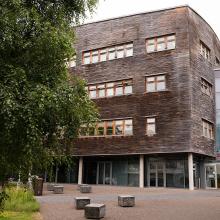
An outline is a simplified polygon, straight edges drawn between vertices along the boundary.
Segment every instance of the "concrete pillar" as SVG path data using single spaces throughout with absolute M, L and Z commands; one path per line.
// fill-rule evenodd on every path
M 194 185 L 193 170 L 193 155 L 194 154 L 190 153 L 188 155 L 188 167 L 189 181 L 189 190 L 194 190 Z
M 82 180 L 83 168 L 83 157 L 80 157 L 79 162 L 78 178 L 78 184 L 82 184 Z
M 142 188 L 144 187 L 144 155 L 140 155 L 139 170 L 139 187 Z
M 58 171 L 59 169 L 57 165 L 56 165 L 55 178 L 55 183 L 57 183 L 58 179 Z

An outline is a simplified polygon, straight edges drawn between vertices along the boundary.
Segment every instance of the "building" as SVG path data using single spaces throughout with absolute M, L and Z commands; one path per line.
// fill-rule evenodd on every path
M 220 58 L 220 43 L 214 31 L 204 19 L 188 6 L 177 7 L 127 16 L 86 24 L 76 27 L 76 66 L 71 67 L 71 73 L 86 80 L 88 92 L 90 96 L 98 106 L 101 117 L 95 128 L 82 126 L 79 138 L 73 143 L 72 154 L 79 157 L 79 166 L 78 183 L 103 184 L 148 187 L 176 187 L 194 189 L 194 187 L 208 187 L 211 181 L 209 177 L 207 165 L 215 158 L 215 80 L 213 68 L 215 64 Z

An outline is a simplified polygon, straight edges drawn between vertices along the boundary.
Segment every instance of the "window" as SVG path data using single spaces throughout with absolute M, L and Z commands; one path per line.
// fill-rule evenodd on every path
M 165 75 L 158 75 L 154 76 L 150 76 L 146 77 L 146 92 L 149 92 L 162 91 L 166 89 Z
M 80 135 L 81 137 L 102 136 L 120 136 L 133 135 L 133 128 L 132 119 L 119 119 L 115 120 L 108 120 L 100 122 L 97 123 L 95 127 L 87 127 L 86 125 L 82 125 L 80 129 Z
M 125 54 L 126 52 L 126 57 L 134 56 L 133 55 L 133 44 L 130 44 L 126 45 Z
M 99 60 L 99 56 L 98 51 L 93 51 L 92 54 L 92 63 L 97 63 Z
M 90 62 L 90 52 L 86 52 L 84 53 L 83 62 L 85 64 L 89 64 Z
M 123 44 L 110 47 L 99 49 L 83 52 L 83 58 L 82 63 L 85 64 L 95 63 L 99 62 L 103 62 L 109 60 L 119 59 L 121 58 L 133 56 L 133 43 L 125 43 L 127 44 Z
M 90 85 L 87 87 L 85 88 L 88 88 L 89 97 L 92 99 L 99 98 L 117 96 L 131 94 L 132 92 L 132 79 L 127 79 L 129 80 L 124 80 L 113 82 L 104 83 L 95 85 Z
M 96 86 L 89 86 L 89 96 L 91 99 L 96 98 Z
M 207 81 L 203 78 L 201 78 L 201 89 L 203 93 L 209 95 L 207 96 L 212 96 L 212 85 Z
M 202 119 L 203 132 L 203 136 L 204 136 L 210 139 L 214 139 L 214 134 L 213 123 L 210 122 L 206 120 Z
M 157 133 L 156 132 L 155 118 L 149 118 L 151 117 L 147 118 L 146 119 L 146 135 L 151 136 Z
M 210 61 L 210 50 L 201 40 L 200 43 L 200 53 L 203 57 L 209 61 Z
M 107 53 L 106 49 L 102 49 L 101 51 L 100 49 L 100 62 L 106 61 L 107 59 Z
M 146 40 L 146 47 L 147 53 L 151 53 L 152 52 L 168 50 L 175 49 L 176 45 L 176 39 L 175 34 L 170 35 L 164 36 L 152 38 Z

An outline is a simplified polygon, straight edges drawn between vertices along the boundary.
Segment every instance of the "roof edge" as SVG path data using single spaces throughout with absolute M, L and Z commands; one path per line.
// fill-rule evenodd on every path
M 75 27 L 79 27 L 88 25 L 93 24 L 99 23 L 107 21 L 114 20 L 122 18 L 130 17 L 138 15 L 147 14 L 149 14 L 159 12 L 165 11 L 172 10 L 180 8 L 189 8 L 191 10 L 201 18 L 211 29 L 217 38 L 219 42 L 219 40 L 218 35 L 216 33 L 209 23 L 195 10 L 190 6 L 187 4 L 183 4 L 185 5 L 173 6 L 175 7 L 170 7 L 154 10 L 153 10 L 142 12 L 132 14 L 124 15 L 116 17 L 108 18 L 99 20 L 92 22 L 85 23 L 80 25 L 76 25 Z

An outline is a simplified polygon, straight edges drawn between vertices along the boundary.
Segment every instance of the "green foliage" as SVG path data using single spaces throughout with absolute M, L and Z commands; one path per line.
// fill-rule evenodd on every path
M 71 58 L 74 54 L 73 46 L 74 40 L 74 32 L 73 25 L 80 22 L 86 15 L 87 11 L 92 12 L 98 0 L 77 0 L 71 1 L 55 0 L 0 0 L 0 103 L 0 180 L 5 178 L 8 172 L 22 170 L 26 172 L 32 167 L 37 168 L 43 168 L 48 166 L 53 161 L 52 157 L 63 158 L 67 155 L 71 154 L 70 150 L 73 146 L 73 141 L 77 136 L 79 128 L 82 123 L 90 123 L 97 119 L 97 111 L 93 103 L 89 99 L 85 89 L 85 84 L 81 79 L 73 78 L 68 72 L 65 61 Z
M 8 198 L 8 196 L 6 192 L 5 191 L 1 191 L 3 192 L 0 192 L 0 213 L 3 209 L 5 204 L 5 202 Z
M 7 188 L 6 187 L 5 192 L 8 196 L 8 197 L 5 202 L 4 206 L 4 210 L 8 211 L 27 212 L 34 212 L 39 211 L 39 204 L 36 200 L 32 192 L 24 188 Z
M 33 218 L 33 214 L 29 212 L 9 212 L 5 211 L 2 213 L 0 213 L 0 220 L 28 220 L 35 219 L 37 218 Z

